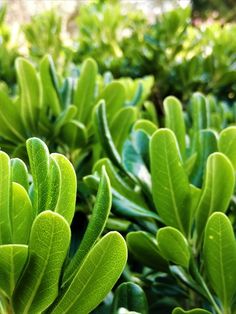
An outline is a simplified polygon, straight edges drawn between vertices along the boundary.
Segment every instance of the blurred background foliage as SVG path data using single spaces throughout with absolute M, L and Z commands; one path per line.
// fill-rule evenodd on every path
M 101 74 L 111 72 L 114 78 L 126 77 L 137 78 L 152 74 L 155 79 L 151 97 L 159 109 L 162 110 L 162 100 L 169 94 L 175 95 L 185 102 L 194 90 L 206 93 L 212 93 L 221 100 L 231 103 L 235 101 L 236 85 L 236 43 L 234 39 L 236 34 L 234 1 L 209 1 L 195 0 L 191 2 L 185 1 L 149 1 L 144 5 L 137 2 L 127 2 L 115 0 L 109 1 L 100 0 L 89 2 L 68 2 L 66 15 L 63 11 L 63 2 L 60 9 L 55 5 L 50 9 L 23 19 L 17 25 L 17 30 L 12 27 L 14 16 L 14 8 L 11 3 L 2 2 L 0 13 L 0 80 L 14 86 L 15 80 L 14 60 L 19 55 L 29 57 L 37 65 L 38 61 L 47 53 L 52 55 L 59 73 L 74 76 L 81 64 L 88 56 L 95 59 Z

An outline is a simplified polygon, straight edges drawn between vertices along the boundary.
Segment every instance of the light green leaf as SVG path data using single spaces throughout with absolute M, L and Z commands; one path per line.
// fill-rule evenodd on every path
M 201 94 L 201 93 L 198 92 L 194 93 L 191 99 L 192 118 L 193 120 L 193 130 L 196 132 L 209 127 L 210 121 L 210 108 L 206 98 Z
M 65 271 L 63 280 L 64 284 L 73 279 L 78 268 L 85 257 L 88 253 L 91 248 L 95 243 L 101 234 L 104 228 L 109 215 L 110 210 L 111 206 L 111 191 L 110 182 L 105 170 L 105 168 L 103 168 L 101 179 L 97 195 L 95 204 L 93 209 L 92 216 L 90 220 L 85 233 L 78 249 Z
M 81 266 L 75 274 L 71 283 L 59 297 L 57 302 L 50 312 L 52 314 L 67 314 L 71 313 L 86 314 L 91 312 L 105 297 L 112 288 L 120 276 L 123 270 L 127 260 L 127 248 L 124 239 L 116 232 L 110 232 L 101 239 L 91 250 L 84 260 Z
M 122 152 L 122 148 L 125 141 L 128 137 L 129 133 L 131 130 L 132 125 L 135 121 L 137 117 L 137 112 L 135 108 L 131 107 L 126 107 L 117 112 L 111 124 L 110 130 L 112 137 L 112 138 L 117 149 L 120 153 Z
M 12 243 L 11 225 L 10 222 L 10 209 L 11 189 L 11 178 L 10 159 L 7 154 L 1 151 L 0 152 L 0 244 L 8 244 Z
M 41 99 L 39 82 L 36 71 L 32 64 L 25 59 L 21 58 L 17 58 L 16 63 L 16 68 L 18 80 L 20 87 L 20 92 L 21 112 L 21 116 L 25 127 L 28 132 L 32 132 L 36 130 L 38 122 L 39 109 L 41 106 Z
M 151 137 L 156 130 L 157 130 L 157 126 L 152 122 L 148 120 L 142 119 L 140 119 L 134 124 L 133 129 L 136 131 L 140 131 L 140 130 L 144 132 L 149 136 Z
M 53 159 L 51 155 L 50 154 L 49 161 L 48 179 L 47 181 L 48 187 L 47 196 L 45 202 L 45 209 L 49 210 L 54 211 L 57 203 L 61 184 L 61 180 L 60 171 L 59 167 L 55 160 Z
M 188 205 L 189 201 L 190 189 L 187 176 L 184 170 L 176 138 L 173 132 L 168 129 L 160 129 L 155 132 L 151 139 L 150 146 L 151 171 L 152 181 L 153 199 L 160 217 L 164 220 L 166 225 L 169 225 L 178 229 L 185 234 L 188 235 L 191 222 L 191 211 Z
M 110 132 L 106 115 L 106 108 L 105 103 L 102 99 L 96 106 L 94 112 L 94 124 L 95 130 L 104 151 L 114 164 L 116 166 L 121 169 L 123 169 L 122 163 L 121 161 L 121 157 L 115 146 Z
M 219 140 L 218 143 L 219 151 L 225 154 L 230 160 L 231 161 L 235 171 L 236 171 L 236 126 L 232 126 L 223 130 L 220 134 Z
M 80 147 L 86 146 L 88 134 L 87 136 L 87 130 L 84 125 L 78 121 L 74 120 L 71 120 L 71 121 L 63 125 L 60 132 L 60 137 L 62 141 L 72 149 L 74 150 Z
M 210 314 L 212 313 L 208 311 L 203 309 L 197 308 L 190 310 L 184 310 L 179 307 L 177 308 L 175 308 L 172 312 L 172 314 Z
M 157 237 L 158 247 L 161 253 L 161 255 L 169 261 L 170 261 L 185 268 L 188 268 L 190 259 L 190 251 L 188 245 L 188 243 L 186 239 L 181 232 L 176 229 L 172 227 L 165 227 L 158 230 Z
M 54 125 L 54 134 L 57 135 L 60 131 L 61 127 L 69 122 L 75 117 L 77 110 L 77 108 L 73 105 L 68 105 L 60 114 L 57 118 Z
M 146 208 L 145 202 L 142 196 L 139 191 L 134 191 L 134 189 L 128 185 L 118 173 L 118 172 L 114 167 L 110 160 L 108 158 L 104 158 L 102 159 L 101 159 L 95 164 L 93 168 L 93 172 L 98 172 L 101 176 L 103 166 L 105 166 L 109 179 L 110 179 L 112 191 L 115 196 L 119 198 L 125 198 L 137 204 L 142 207 Z
M 217 295 L 220 299 L 226 312 L 231 304 L 234 295 L 236 291 L 236 243 L 232 226 L 227 216 L 222 213 L 213 213 L 210 217 L 207 223 L 205 231 L 204 244 L 203 250 L 204 254 L 204 262 L 206 269 L 206 271 L 212 287 Z
M 184 117 L 181 103 L 180 102 L 177 98 L 172 96 L 167 96 L 164 100 L 163 104 L 165 113 L 165 127 L 168 128 L 172 130 L 176 136 L 180 150 L 182 156 L 184 159 L 186 146 L 185 141 L 185 132 L 186 134 L 185 126 Z
M 13 142 L 19 142 L 25 141 L 25 136 L 26 138 L 24 127 L 21 120 L 20 116 L 17 111 L 16 105 L 4 91 L 0 90 L 0 135 L 4 138 Z
M 46 108 L 51 108 L 52 112 L 55 116 L 59 115 L 61 111 L 61 107 L 60 100 L 59 96 L 55 87 L 54 81 L 52 75 L 52 69 L 54 66 L 51 56 L 47 55 L 45 55 L 40 64 L 40 76 L 42 84 L 43 105 L 43 108 L 46 112 Z
M 167 271 L 168 269 L 168 265 L 166 261 L 161 255 L 159 249 L 158 250 L 156 239 L 149 234 L 149 233 L 142 231 L 138 231 L 134 232 L 129 232 L 126 238 L 127 242 L 127 245 L 129 250 L 136 259 L 144 265 L 158 271 Z
M 58 293 L 58 288 L 61 269 L 66 256 L 70 241 L 70 229 L 68 224 L 64 218 L 58 214 L 50 211 L 45 211 L 37 216 L 33 224 L 29 244 L 29 260 L 24 272 L 17 285 L 13 295 L 13 306 L 16 312 L 21 314 L 34 313 L 38 313 L 44 311 L 55 299 Z
M 196 209 L 196 227 L 198 235 L 199 241 L 200 241 L 202 233 L 204 229 L 207 220 L 211 213 L 218 211 L 225 212 L 229 205 L 233 193 L 235 181 L 234 170 L 228 158 L 221 153 L 215 153 L 210 155 L 207 162 L 206 171 L 203 188 L 203 191 L 198 205 Z
M 95 61 L 93 59 L 89 58 L 83 63 L 79 79 L 77 83 L 77 84 L 74 95 L 74 104 L 77 108 L 77 112 L 76 116 L 79 121 L 85 124 L 89 121 L 93 107 L 94 102 L 96 82 L 97 70 L 97 65 Z
M 199 132 L 196 131 L 194 134 L 193 141 L 192 147 L 193 145 L 193 154 L 197 154 L 197 159 L 195 163 L 191 172 L 190 179 L 193 184 L 199 187 L 201 187 L 203 178 L 204 171 L 208 156 L 212 153 L 216 152 L 218 150 L 217 147 L 217 135 L 214 131 L 210 130 L 203 130 Z
M 7 297 L 11 297 L 17 281 L 22 271 L 27 259 L 28 253 L 28 247 L 25 245 L 10 244 L 8 245 L 1 245 L 0 248 L 0 290 L 2 290 L 9 296 Z
M 117 314 L 119 309 L 120 308 L 124 308 L 130 311 L 134 311 L 138 313 L 147 314 L 148 314 L 148 305 L 146 296 L 142 288 L 136 284 L 135 284 L 131 282 L 126 282 L 119 285 L 119 286 L 116 290 L 114 296 L 112 307 L 111 314 Z
M 33 179 L 34 188 L 33 193 L 33 206 L 37 213 L 41 212 L 46 209 L 45 205 L 47 200 L 48 190 L 48 184 L 49 162 L 49 153 L 48 149 L 46 145 L 43 141 L 38 138 L 31 138 L 27 140 L 26 144 L 29 160 L 31 171 Z
M 104 99 L 106 104 L 106 109 L 109 120 L 113 122 L 113 119 L 115 115 L 120 109 L 124 107 L 125 103 L 125 89 L 122 83 L 121 83 L 117 81 L 112 81 L 111 83 L 107 85 L 100 95 L 98 100 Z
M 27 168 L 25 164 L 21 159 L 17 158 L 13 158 L 12 160 L 11 158 L 11 165 L 12 177 L 12 181 L 17 183 L 24 187 L 26 191 L 28 191 L 29 185 L 29 179 L 28 172 Z
M 31 202 L 29 197 L 26 191 L 20 184 L 13 182 L 12 185 L 12 194 L 11 215 L 12 235 L 12 239 L 13 243 L 18 244 L 27 244 L 29 237 L 31 228 L 35 214 L 33 210 Z
M 60 154 L 55 153 L 50 155 L 56 162 L 59 168 L 60 180 L 60 186 L 58 198 L 54 211 L 61 215 L 66 219 L 69 224 L 71 223 L 74 215 L 75 209 L 76 198 L 77 186 L 77 182 L 76 175 L 74 169 L 72 165 L 67 158 Z

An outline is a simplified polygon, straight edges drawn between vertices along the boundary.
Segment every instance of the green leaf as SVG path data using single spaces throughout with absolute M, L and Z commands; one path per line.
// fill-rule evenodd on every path
M 110 131 L 115 145 L 118 151 L 121 153 L 123 145 L 125 141 L 128 137 L 129 133 L 131 130 L 132 125 L 135 121 L 137 117 L 137 112 L 135 108 L 131 107 L 126 107 L 128 108 L 124 108 L 117 112 L 111 124 Z
M 75 274 L 71 283 L 58 298 L 58 300 L 50 312 L 52 314 L 60 314 L 75 313 L 86 314 L 91 312 L 105 297 L 112 288 L 120 276 L 123 270 L 127 260 L 127 248 L 124 239 L 116 232 L 111 232 L 106 235 L 92 248 Z
M 180 150 L 181 154 L 184 159 L 186 146 L 185 141 L 185 137 L 186 133 L 185 126 L 184 117 L 182 109 L 182 106 L 180 102 L 177 98 L 172 96 L 167 96 L 164 100 L 163 104 L 165 113 L 165 127 L 168 128 L 172 130 L 176 136 Z
M 197 308 L 191 310 L 187 310 L 187 311 L 182 309 L 179 307 L 177 308 L 175 308 L 172 312 L 172 314 L 210 314 L 212 313 L 208 311 L 203 309 Z
M 128 283 L 123 283 L 117 288 L 115 292 L 113 301 L 111 314 L 117 314 L 120 308 L 124 308 L 130 311 L 134 311 L 138 313 L 147 314 L 148 312 L 148 305 L 145 293 L 141 287 L 131 282 L 126 282 Z
M 234 170 L 228 158 L 221 153 L 215 153 L 210 155 L 207 162 L 206 171 L 202 194 L 198 205 L 196 209 L 196 229 L 198 234 L 199 242 L 208 218 L 212 212 L 218 211 L 225 212 L 229 205 L 233 193 L 235 181 Z
M 11 165 L 12 177 L 12 181 L 17 183 L 24 187 L 26 191 L 28 191 L 29 185 L 29 179 L 28 172 L 27 168 L 25 164 L 21 159 L 17 158 L 13 158 L 12 160 L 11 158 Z
M 4 138 L 13 142 L 19 142 L 25 141 L 26 136 L 24 127 L 16 106 L 17 104 L 11 101 L 10 97 L 8 97 L 8 96 L 4 91 L 0 90 L 0 135 Z
M 192 118 L 193 120 L 193 130 L 196 132 L 209 127 L 210 119 L 209 104 L 208 104 L 206 99 L 201 93 L 197 92 L 195 93 L 194 93 L 191 99 Z
M 107 155 L 111 160 L 114 164 L 116 166 L 119 168 L 123 169 L 123 167 L 121 161 L 121 157 L 114 144 L 108 125 L 108 123 L 106 115 L 106 108 L 105 103 L 102 99 L 96 106 L 94 112 L 94 124 L 95 130 L 103 149 Z
M 63 125 L 60 132 L 60 139 L 73 150 L 77 149 L 77 148 L 85 146 L 87 142 L 87 130 L 83 124 L 75 120 L 71 120 L 71 121 Z
M 215 152 L 218 150 L 217 147 L 217 135 L 214 131 L 210 130 L 203 130 L 199 132 L 195 131 L 194 135 L 192 147 L 193 145 L 193 154 L 197 153 L 197 159 L 191 172 L 191 174 L 190 179 L 193 184 L 199 187 L 203 186 L 202 185 L 202 181 L 205 167 L 207 159 L 210 154 Z
M 29 160 L 31 171 L 33 179 L 34 188 L 33 193 L 33 206 L 37 213 L 41 212 L 46 209 L 45 205 L 47 200 L 48 188 L 48 184 L 49 162 L 49 153 L 48 149 L 46 145 L 43 141 L 38 138 L 31 138 L 27 140 L 26 144 Z
M 10 159 L 7 154 L 1 151 L 0 152 L 0 244 L 8 244 L 12 243 L 11 225 L 10 222 L 10 209 L 11 189 L 11 178 Z
M 53 211 L 55 210 L 57 204 L 62 182 L 61 183 L 61 179 L 60 170 L 58 164 L 50 154 L 49 161 L 49 167 L 48 174 L 47 187 L 48 185 L 47 196 L 45 202 L 45 209 Z
M 54 66 L 51 56 L 47 55 L 45 55 L 40 64 L 40 76 L 42 84 L 43 104 L 43 108 L 46 112 L 46 108 L 51 108 L 52 112 L 55 116 L 59 115 L 61 111 L 61 107 L 60 100 L 59 96 L 55 87 L 54 81 L 52 75 L 52 69 Z
M 20 92 L 21 112 L 21 116 L 25 127 L 28 132 L 32 132 L 37 129 L 39 110 L 41 106 L 41 99 L 39 82 L 36 71 L 32 64 L 26 60 L 22 58 L 17 58 L 16 63 L 16 67 L 17 75 L 20 87 Z
M 18 244 L 27 244 L 29 237 L 31 228 L 35 214 L 33 210 L 31 202 L 29 197 L 26 191 L 22 186 L 17 183 L 13 182 L 12 185 L 12 194 L 11 215 L 12 235 L 12 239 L 13 243 Z
M 157 126 L 152 122 L 148 120 L 142 119 L 140 119 L 134 124 L 133 129 L 136 131 L 140 131 L 140 130 L 144 132 L 149 136 L 151 137 L 156 130 L 157 130 Z
M 173 132 L 168 129 L 160 129 L 155 132 L 151 139 L 150 146 L 151 171 L 152 181 L 153 199 L 160 217 L 164 220 L 166 225 L 169 225 L 178 229 L 185 234 L 188 235 L 191 222 L 191 212 L 188 207 L 190 191 L 190 189 L 187 176 L 184 170 L 176 138 Z
M 169 261 L 170 261 L 185 268 L 188 268 L 190 259 L 190 251 L 188 245 L 188 243 L 186 239 L 181 232 L 176 229 L 172 227 L 165 227 L 158 230 L 157 237 L 158 247 L 161 253 L 161 255 Z
M 75 117 L 77 110 L 77 108 L 73 105 L 68 105 L 60 114 L 57 118 L 54 125 L 54 134 L 57 135 L 60 131 L 61 127 L 62 127 L 66 124 L 70 122 Z
M 91 248 L 95 243 L 101 234 L 104 228 L 109 215 L 110 210 L 111 206 L 111 191 L 110 182 L 105 170 L 103 167 L 102 175 L 97 195 L 95 204 L 93 209 L 92 216 L 90 220 L 85 233 L 78 249 L 65 271 L 63 280 L 63 284 L 67 283 L 73 279 L 78 268 L 87 254 Z
M 1 245 L 0 248 L 0 290 L 3 290 L 8 296 L 9 297 L 11 296 L 15 287 L 17 281 L 20 275 L 27 260 L 28 252 L 28 247 L 25 245 L 10 244 L 8 245 Z
M 114 197 L 115 196 L 122 199 L 124 198 L 129 200 L 134 203 L 138 204 L 140 206 L 145 208 L 146 207 L 145 202 L 142 196 L 139 191 L 134 191 L 134 189 L 128 185 L 118 173 L 118 172 L 114 167 L 110 160 L 108 158 L 104 158 L 97 161 L 93 168 L 93 172 L 98 172 L 100 176 L 101 175 L 103 166 L 105 166 L 106 170 L 107 173 L 111 183 L 111 186 Z
M 66 256 L 70 241 L 70 229 L 68 224 L 64 218 L 58 214 L 50 211 L 45 211 L 37 216 L 33 224 L 29 244 L 29 257 L 27 266 L 17 285 L 13 295 L 13 306 L 16 312 L 21 314 L 32 313 L 38 313 L 44 311 L 55 299 L 58 293 L 58 287 L 61 269 Z
M 121 83 L 117 81 L 112 81 L 111 83 L 107 85 L 100 95 L 98 100 L 104 99 L 106 104 L 106 109 L 108 117 L 112 120 L 118 111 L 123 108 L 125 103 L 125 89 L 122 83 Z
M 218 143 L 219 151 L 225 154 L 230 160 L 231 161 L 235 171 L 236 171 L 236 128 L 234 125 L 223 130 L 220 134 L 219 140 Z
M 96 82 L 97 70 L 97 65 L 95 61 L 93 59 L 89 58 L 83 63 L 79 79 L 75 90 L 73 103 L 77 108 L 77 112 L 76 116 L 79 121 L 85 124 L 89 121 L 93 107 L 94 102 Z
M 126 238 L 127 242 L 127 245 L 129 250 L 136 259 L 144 265 L 158 271 L 167 271 L 168 269 L 168 265 L 166 261 L 161 255 L 159 249 L 158 250 L 156 239 L 149 234 L 149 233 L 142 231 L 138 231 L 134 232 L 129 232 Z
M 61 215 L 66 219 L 69 224 L 71 223 L 74 215 L 75 209 L 76 198 L 77 186 L 77 182 L 76 175 L 74 169 L 72 165 L 67 158 L 60 154 L 55 153 L 50 155 L 56 162 L 59 168 L 60 178 L 60 187 L 59 191 L 58 200 L 54 211 Z
M 236 243 L 232 226 L 227 216 L 222 213 L 213 213 L 210 217 L 207 223 L 205 231 L 204 244 L 203 250 L 204 256 L 204 262 L 206 269 L 207 274 L 212 287 L 217 295 L 220 299 L 226 312 L 231 304 L 234 295 L 236 291 Z

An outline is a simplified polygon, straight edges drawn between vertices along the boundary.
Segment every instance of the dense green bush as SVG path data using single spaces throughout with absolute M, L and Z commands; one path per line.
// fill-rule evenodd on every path
M 55 11 L 46 12 L 33 18 L 23 29 L 29 52 L 28 58 L 17 57 L 17 49 L 10 52 L 10 32 L 4 21 L 5 6 L 0 12 L 0 77 L 0 126 L 0 314 L 49 313 L 96 314 L 153 313 L 234 314 L 236 310 L 236 244 L 235 240 L 236 216 L 235 173 L 236 169 L 235 34 L 235 25 L 221 22 L 192 24 L 190 8 L 179 8 L 161 15 L 151 24 L 140 10 L 126 11 L 118 1 L 98 1 L 82 6 L 76 18 L 78 33 L 71 48 L 63 40 L 61 19 Z M 129 253 L 128 264 L 126 244 L 122 237 L 126 238 Z

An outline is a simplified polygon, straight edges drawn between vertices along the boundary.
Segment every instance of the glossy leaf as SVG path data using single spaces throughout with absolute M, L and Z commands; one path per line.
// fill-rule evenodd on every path
M 41 106 L 40 91 L 39 82 L 36 71 L 32 64 L 26 60 L 22 58 L 18 58 L 16 61 L 16 65 L 17 75 L 20 87 L 21 114 L 22 119 L 25 127 L 28 132 L 36 130 L 38 122 L 39 109 Z
M 52 69 L 54 66 L 51 56 L 47 55 L 45 55 L 40 64 L 40 76 L 42 84 L 43 104 L 44 108 L 51 108 L 52 112 L 55 116 L 59 115 L 61 111 L 61 107 L 60 100 L 59 96 L 55 87 L 54 81 L 52 75 Z
M 163 103 L 165 114 L 165 127 L 171 129 L 175 134 L 177 139 L 181 154 L 184 158 L 185 154 L 186 145 L 185 142 L 185 125 L 183 113 L 182 108 L 182 106 L 178 99 L 172 96 L 166 97 Z
M 12 160 L 11 158 L 11 165 L 12 177 L 12 181 L 17 183 L 24 187 L 26 191 L 28 191 L 29 185 L 29 177 L 27 168 L 25 164 L 21 159 L 17 158 L 13 158 Z
M 139 119 L 138 122 L 137 120 L 133 127 L 135 131 L 141 130 L 147 134 L 147 135 L 151 137 L 156 130 L 157 130 L 157 126 L 152 122 L 148 120 L 143 119 Z
M 17 313 L 36 313 L 44 311 L 54 300 L 58 293 L 58 287 L 61 269 L 66 256 L 70 240 L 70 229 L 68 224 L 63 217 L 56 213 L 49 211 L 45 211 L 37 216 L 33 224 L 29 244 L 29 256 L 28 263 L 23 274 L 20 279 L 14 292 L 13 299 L 13 307 Z
M 11 177 L 10 160 L 8 156 L 8 155 L 1 151 L 0 152 L 0 215 L 1 219 L 0 228 L 0 244 L 7 244 L 12 243 L 11 225 L 10 220 L 10 210 L 11 188 Z
M 60 137 L 70 148 L 74 150 L 80 147 L 83 147 L 87 142 L 87 131 L 84 125 L 84 124 L 81 123 L 75 120 L 71 120 L 71 121 L 63 125 L 60 132 Z
M 106 115 L 106 109 L 105 102 L 101 100 L 95 108 L 94 113 L 94 123 L 95 129 L 102 147 L 107 155 L 111 160 L 114 164 L 116 166 L 119 168 L 123 169 L 123 168 L 120 155 L 115 146 L 111 136 Z
M 118 151 L 121 152 L 122 150 L 123 145 L 126 139 L 127 139 L 133 123 L 134 123 L 137 117 L 137 111 L 132 107 L 126 107 L 128 108 L 124 108 L 117 112 L 111 124 L 110 131 L 115 145 Z
M 49 161 L 49 152 L 47 147 L 44 142 L 37 138 L 31 138 L 27 140 L 26 145 L 29 158 L 30 166 L 33 179 L 34 188 L 33 193 L 33 205 L 36 211 L 37 212 L 41 212 L 46 209 L 45 206 L 47 198 L 48 188 L 48 183 Z
M 213 213 L 210 217 L 207 223 L 205 231 L 204 244 L 203 250 L 204 252 L 204 262 L 206 269 L 206 271 L 212 287 L 217 295 L 220 299 L 226 311 L 230 306 L 234 295 L 236 291 L 236 243 L 234 234 L 232 226 L 227 216 L 222 213 Z
M 176 229 L 172 227 L 165 227 L 158 230 L 157 237 L 158 247 L 160 251 L 162 256 L 167 260 L 172 262 L 185 268 L 188 268 L 189 263 L 190 259 L 190 252 L 186 238 L 185 238 L 181 232 Z
M 17 110 L 17 106 L 4 91 L 0 90 L 0 135 L 4 138 L 11 141 L 16 142 L 21 141 L 25 141 L 25 132 L 24 127 L 22 121 L 19 116 L 19 114 Z
M 12 236 L 13 243 L 18 244 L 27 244 L 29 237 L 32 224 L 35 216 L 30 199 L 26 191 L 22 186 L 17 183 L 13 182 L 12 185 L 12 193 L 11 214 Z
M 0 248 L 0 290 L 3 290 L 8 296 L 9 297 L 11 296 L 15 287 L 17 281 L 20 275 L 27 260 L 28 252 L 28 247 L 25 245 L 10 244 L 8 245 L 1 245 Z
M 91 250 L 84 260 L 81 266 L 76 272 L 70 285 L 61 294 L 50 312 L 51 314 L 72 313 L 86 314 L 91 312 L 105 297 L 112 288 L 120 276 L 126 263 L 127 257 L 127 248 L 124 239 L 116 232 L 110 232 L 101 239 Z
M 59 168 L 60 180 L 60 186 L 58 198 L 54 211 L 61 215 L 66 219 L 69 224 L 71 223 L 74 215 L 75 209 L 76 198 L 77 186 L 77 181 L 74 169 L 72 165 L 67 158 L 60 154 L 55 153 L 50 155 L 56 162 Z
M 176 138 L 173 132 L 168 129 L 160 129 L 154 133 L 151 139 L 150 146 L 151 170 L 152 181 L 153 199 L 160 217 L 164 220 L 165 224 L 177 228 L 185 234 L 188 234 L 191 221 L 191 212 L 188 206 L 190 189 L 187 176 L 184 170 Z
M 117 313 L 120 308 L 124 308 L 130 311 L 134 311 L 138 313 L 147 314 L 148 312 L 148 305 L 145 293 L 144 292 L 140 286 L 131 282 L 126 282 L 128 283 L 123 283 L 117 288 L 115 292 L 113 301 L 111 314 L 117 314 Z
M 194 147 L 192 156 L 197 153 L 197 156 L 196 161 L 191 172 L 190 179 L 193 184 L 199 187 L 201 187 L 205 168 L 208 156 L 218 150 L 217 145 L 217 135 L 214 131 L 210 130 L 202 130 L 202 131 L 194 133 L 193 143 L 192 146 Z
M 100 95 L 99 99 L 104 99 L 106 104 L 106 108 L 107 114 L 110 118 L 112 121 L 117 112 L 123 108 L 125 103 L 125 91 L 124 87 L 121 82 L 116 81 L 112 81 L 111 83 L 107 85 Z
M 218 211 L 225 212 L 228 207 L 233 193 L 235 182 L 234 170 L 228 158 L 221 153 L 214 153 L 208 158 L 205 177 L 203 189 L 201 197 L 198 205 L 196 209 L 196 227 L 199 238 L 199 240 L 203 231 L 207 220 L 211 213 Z
M 83 123 L 87 123 L 91 114 L 91 112 L 93 108 L 93 103 L 95 95 L 95 88 L 97 72 L 97 66 L 96 62 L 92 59 L 88 59 L 83 63 L 81 71 L 80 76 L 77 83 L 74 95 L 74 104 L 77 108 L 77 111 L 76 116 L 79 121 Z
M 236 128 L 234 125 L 223 130 L 220 134 L 219 141 L 218 140 L 219 151 L 225 154 L 230 160 L 231 161 L 235 171 L 236 171 Z
M 111 206 L 111 193 L 110 182 L 105 170 L 103 167 L 102 175 L 97 195 L 95 204 L 93 210 L 92 216 L 90 220 L 82 240 L 78 249 L 65 271 L 63 280 L 64 282 L 63 284 L 70 282 L 74 278 L 76 271 L 91 248 L 95 243 L 101 234 L 104 228 L 109 215 L 110 210 Z
M 197 308 L 190 310 L 183 310 L 182 308 L 178 307 L 179 308 L 175 308 L 172 312 L 172 314 L 210 314 L 212 313 L 208 311 L 203 309 Z
M 166 261 L 161 255 L 156 242 L 155 238 L 146 232 L 142 231 L 138 231 L 134 232 L 129 232 L 126 239 L 127 239 L 127 245 L 129 250 L 136 259 L 144 265 L 158 271 L 167 271 L 168 267 L 168 265 Z

